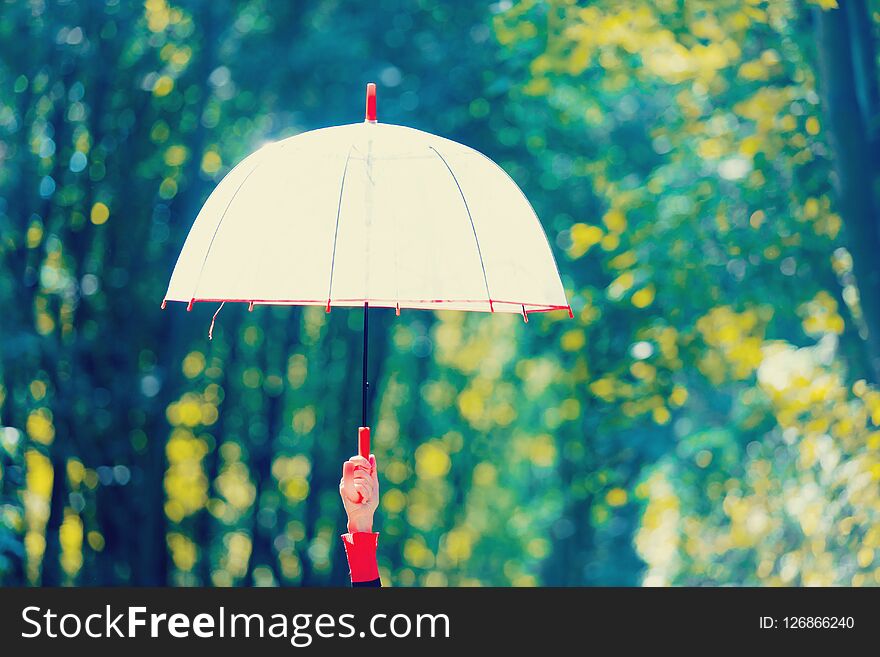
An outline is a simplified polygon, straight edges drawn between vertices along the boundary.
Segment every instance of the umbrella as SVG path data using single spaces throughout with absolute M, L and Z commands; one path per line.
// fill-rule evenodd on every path
M 539 220 L 522 191 L 502 169 L 488 157 L 462 144 L 416 129 L 377 122 L 375 84 L 367 85 L 365 122 L 315 130 L 263 146 L 230 170 L 210 195 L 195 220 L 176 264 L 162 306 L 168 301 L 185 302 L 189 311 L 196 302 L 221 303 L 239 302 L 255 305 L 322 305 L 329 313 L 333 307 L 362 307 L 364 311 L 363 391 L 358 453 L 369 458 L 367 347 L 370 306 L 400 309 L 455 310 L 521 314 L 526 322 L 530 313 L 565 309 L 572 316 L 550 246 Z

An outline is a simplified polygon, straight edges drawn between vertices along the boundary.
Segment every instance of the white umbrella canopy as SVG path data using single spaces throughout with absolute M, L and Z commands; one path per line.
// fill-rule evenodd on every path
M 520 313 L 527 322 L 529 313 L 564 309 L 572 316 L 550 247 L 537 216 L 521 190 L 500 167 L 484 155 L 461 144 L 419 130 L 376 122 L 375 85 L 369 84 L 365 122 L 316 130 L 264 146 L 233 168 L 210 195 L 196 219 L 179 256 L 162 307 L 169 301 L 187 302 L 187 309 L 200 302 L 244 302 L 253 305 L 308 305 L 364 307 L 362 427 L 358 431 L 359 455 L 369 459 L 367 356 L 369 307 L 401 308 Z M 357 503 L 350 467 L 344 474 L 346 495 Z
M 419 130 L 375 122 L 375 88 L 369 89 L 366 122 L 315 130 L 266 145 L 243 160 L 225 176 L 203 206 L 187 238 L 172 275 L 164 301 L 197 302 L 244 302 L 255 304 L 355 306 L 521 313 L 527 319 L 530 312 L 570 310 L 547 237 L 529 201 L 504 170 L 484 155 L 464 145 Z

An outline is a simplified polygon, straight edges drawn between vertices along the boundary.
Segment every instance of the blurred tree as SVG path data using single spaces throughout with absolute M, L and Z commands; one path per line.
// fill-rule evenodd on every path
M 864 322 L 862 334 L 867 350 L 868 375 L 873 383 L 880 383 L 880 269 L 876 263 L 876 255 L 880 250 L 880 223 L 877 219 L 876 162 L 878 151 L 877 127 L 880 98 L 877 82 L 876 48 L 866 2 L 845 3 L 835 11 L 814 10 L 814 17 L 817 27 L 817 41 L 823 77 L 824 101 L 835 152 L 839 204 L 846 224 Z
M 725 489 L 706 489 L 707 481 L 684 475 L 695 467 L 723 479 L 741 476 L 746 446 L 774 445 L 785 424 L 775 416 L 756 382 L 758 370 L 779 365 L 771 345 L 780 338 L 802 344 L 824 335 L 823 359 L 836 359 L 834 368 L 850 381 L 875 380 L 864 301 L 872 289 L 876 266 L 863 252 L 874 217 L 864 220 L 872 201 L 851 210 L 853 199 L 845 198 L 846 234 L 832 193 L 833 161 L 825 143 L 813 65 L 812 13 L 789 2 L 595 3 L 588 5 L 522 2 L 502 14 L 496 25 L 500 41 L 529 57 L 531 74 L 521 87 L 524 104 L 530 95 L 557 112 L 557 120 L 537 119 L 539 158 L 549 179 L 572 152 L 583 158 L 573 163 L 592 183 L 602 221 L 581 220 L 586 208 L 575 208 L 561 237 L 571 259 L 591 261 L 575 270 L 581 298 L 573 297 L 587 330 L 565 332 L 559 341 L 586 355 L 580 381 L 600 404 L 595 409 L 602 442 L 620 431 L 621 440 L 600 463 L 613 464 L 602 501 L 591 498 L 593 530 L 626 522 L 627 500 L 649 495 L 650 488 L 638 481 L 657 481 L 664 503 L 648 505 L 636 546 L 647 561 L 692 548 L 687 539 L 728 520 Z M 745 563 L 712 575 L 714 581 L 736 582 L 752 575 Z M 572 563 L 563 540 L 547 564 Z M 846 167 L 857 168 L 870 158 L 859 144 Z M 782 467 L 764 474 L 786 482 L 798 472 Z M 679 577 L 699 577 L 684 560 L 677 561 Z M 639 441 L 651 419 L 659 428 L 647 442 Z M 575 470 L 594 472 L 601 467 L 595 461 Z M 860 256 L 857 271 L 846 243 Z M 582 505 L 572 504 L 572 526 Z M 853 196 L 863 199 L 870 182 Z M 569 501 L 577 499 L 576 488 L 569 487 Z M 554 148 L 553 132 L 564 131 Z M 857 463 L 860 451 L 848 454 Z M 766 512 L 778 519 L 778 508 Z

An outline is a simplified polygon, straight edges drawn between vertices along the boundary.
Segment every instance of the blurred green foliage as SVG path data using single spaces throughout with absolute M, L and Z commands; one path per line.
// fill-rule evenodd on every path
M 227 170 L 265 141 L 360 118 L 364 82 L 379 82 L 380 119 L 442 134 L 477 148 L 503 165 L 531 199 L 554 247 L 575 315 L 529 318 L 376 311 L 371 339 L 374 443 L 382 479 L 380 570 L 390 585 L 797 584 L 880 584 L 880 277 L 877 209 L 877 3 L 779 0 L 622 0 L 474 3 L 386 0 L 368 3 L 247 1 L 107 2 L 5 2 L 0 12 L 0 582 L 7 584 L 339 585 L 348 570 L 337 536 L 345 527 L 337 486 L 342 461 L 354 451 L 359 409 L 360 312 L 314 308 L 226 308 L 209 343 L 205 332 L 214 308 L 158 310 L 174 261 L 200 205 Z

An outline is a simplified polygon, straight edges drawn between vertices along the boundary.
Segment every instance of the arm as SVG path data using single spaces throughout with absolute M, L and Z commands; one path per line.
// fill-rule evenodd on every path
M 373 532 L 373 517 L 379 502 L 379 486 L 375 458 L 372 454 L 368 460 L 360 456 L 354 456 L 343 464 L 343 474 L 340 484 L 340 494 L 348 518 L 347 533 L 342 535 L 342 539 L 349 565 L 352 587 L 381 587 L 376 556 L 378 533 Z

